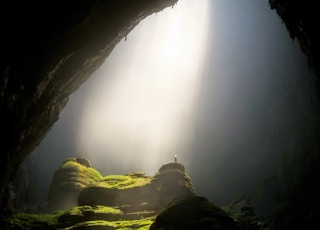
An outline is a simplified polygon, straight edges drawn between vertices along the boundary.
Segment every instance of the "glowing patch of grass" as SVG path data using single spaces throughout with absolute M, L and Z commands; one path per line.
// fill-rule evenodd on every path
M 67 228 L 65 228 L 66 230 L 79 229 L 84 229 L 90 227 L 105 227 L 107 230 L 109 226 L 111 228 L 109 229 L 126 230 L 136 229 L 141 230 L 145 230 L 149 229 L 150 225 L 154 222 L 154 218 L 153 217 L 151 218 L 147 218 L 139 220 L 133 220 L 113 221 L 105 221 L 101 220 L 91 221 L 87 221 L 76 224 Z
M 97 186 L 113 189 L 126 189 L 136 187 L 141 187 L 151 183 L 152 178 L 148 177 L 143 174 L 139 174 L 133 173 L 135 174 L 121 175 L 110 175 L 106 176 L 99 182 L 94 185 Z
M 8 221 L 11 230 L 12 229 L 24 229 L 28 230 L 29 229 L 33 229 L 37 228 L 38 229 L 56 229 L 57 220 L 59 216 L 63 213 L 63 211 L 59 211 L 52 214 L 39 214 L 21 213 L 17 213 L 11 217 Z
M 98 205 L 92 207 L 90 206 L 84 205 L 86 206 L 80 206 L 74 207 L 69 210 L 65 212 L 65 214 L 74 215 L 82 215 L 82 212 L 89 211 L 94 212 L 92 213 L 97 213 L 114 214 L 121 214 L 123 213 L 121 210 L 114 208 L 106 206 Z
M 57 229 L 57 221 L 61 214 L 66 213 L 73 215 L 82 215 L 82 212 L 87 211 L 92 211 L 96 213 L 106 213 L 119 214 L 123 213 L 120 210 L 109 207 L 103 206 L 97 206 L 93 207 L 87 206 L 78 206 L 80 207 L 75 207 L 65 212 L 61 211 L 53 214 L 36 214 L 18 213 L 11 218 L 8 222 L 10 223 L 10 229 L 24 229 L 28 230 L 35 229 L 46 229 L 50 230 Z M 112 229 L 116 229 L 121 230 L 130 229 L 147 230 L 154 221 L 155 217 L 149 217 L 144 219 L 134 220 L 125 220 L 113 221 L 97 220 L 85 221 L 77 223 L 64 229 L 68 230 L 77 229 L 85 229 L 88 227 L 104 227 Z
M 121 230 L 128 229 L 138 229 L 140 230 L 149 229 L 150 225 L 154 222 L 154 218 L 153 217 L 149 217 L 151 218 L 147 218 L 138 220 L 134 220 L 128 221 L 130 220 L 124 221 L 117 221 L 113 222 L 115 228 L 118 229 L 123 229 Z
M 78 179 L 80 183 L 90 182 L 89 183 L 97 182 L 104 178 L 103 177 L 96 169 L 89 167 L 87 167 L 75 161 L 70 160 L 63 163 L 59 168 L 59 170 L 65 170 L 72 169 L 75 173 L 76 171 L 75 176 L 77 176 L 77 181 Z M 80 178 L 79 175 L 82 175 L 83 178 Z M 72 172 L 68 173 L 72 175 Z

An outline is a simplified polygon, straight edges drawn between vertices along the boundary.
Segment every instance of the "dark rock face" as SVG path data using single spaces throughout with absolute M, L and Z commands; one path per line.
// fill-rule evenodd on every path
M 175 4 L 178 0 L 141 0 L 131 1 L 127 0 L 107 1 L 96 0 L 82 3 L 77 2 L 59 3 L 55 1 L 46 1 L 46 3 L 18 3 L 7 1 L 1 4 L 2 12 L 0 18 L 2 38 L 1 44 L 0 85 L 0 106 L 1 136 L 2 144 L 1 149 L 2 157 L 0 165 L 0 204 L 1 210 L 8 211 L 9 190 L 8 186 L 15 176 L 17 167 L 32 150 L 36 147 L 53 124 L 58 118 L 60 112 L 68 100 L 68 96 L 78 88 L 104 61 L 118 42 L 124 37 L 145 17 L 164 8 Z
M 13 199 L 9 199 L 13 202 L 11 205 L 16 208 L 20 210 L 25 210 L 27 209 L 27 205 L 26 200 L 27 202 L 27 196 L 28 188 L 30 185 L 30 175 L 28 170 L 25 164 L 23 162 L 18 168 L 16 177 L 14 181 L 9 187 L 12 187 L 12 191 L 10 193 Z
M 311 145 L 306 148 L 306 153 L 301 163 L 301 172 L 297 173 L 292 191 L 289 192 L 283 200 L 283 206 L 274 214 L 273 229 L 306 229 L 313 228 L 312 226 L 317 225 L 320 218 L 320 210 L 319 212 L 320 200 L 319 196 L 320 190 L 320 182 L 317 178 L 320 172 L 319 166 L 320 162 L 319 130 L 320 124 L 320 118 L 315 120 L 315 129 L 317 129 L 317 136 Z M 310 66 L 315 70 L 316 74 L 310 81 L 312 85 L 311 89 L 313 100 L 315 117 L 319 117 L 320 100 L 319 76 L 320 64 L 320 30 L 319 23 L 320 17 L 317 2 L 313 1 L 308 1 L 304 2 L 296 0 L 286 1 L 288 0 L 269 0 L 271 9 L 275 10 L 285 24 L 292 39 L 296 39 L 300 42 L 301 49 L 305 54 L 308 59 Z
M 240 197 L 234 199 L 228 206 L 224 208 L 228 215 L 230 215 L 236 223 L 237 227 L 242 230 L 267 230 L 271 229 L 270 225 L 270 219 L 271 218 L 267 217 L 256 216 L 254 209 L 254 208 L 251 204 L 248 197 L 244 196 L 240 196 Z
M 289 32 L 292 39 L 296 38 L 300 41 L 301 48 L 308 58 L 310 64 L 315 67 L 319 69 L 320 65 L 320 31 L 318 23 L 320 21 L 320 17 L 318 9 L 317 2 L 313 1 L 301 2 L 303 1 L 293 0 L 289 1 L 285 0 L 269 0 L 269 2 L 271 9 L 275 9 L 285 24 Z
M 158 173 L 154 176 L 150 177 L 143 175 L 131 174 L 129 178 L 119 183 L 115 181 L 115 179 L 103 179 L 84 188 L 81 191 L 78 198 L 78 205 L 88 205 L 92 206 L 96 205 L 115 206 L 131 206 L 131 208 L 143 204 L 147 204 L 146 206 L 152 207 L 152 211 L 158 211 L 175 198 L 180 197 L 187 197 L 194 196 L 191 180 L 185 172 L 183 165 L 176 163 L 171 163 L 161 167 L 161 168 L 171 165 L 170 169 Z M 118 183 L 117 186 L 109 186 L 113 184 Z M 179 170 L 183 168 L 183 171 Z
M 237 229 L 236 225 L 232 218 L 220 208 L 216 206 L 203 197 L 193 196 L 195 197 L 177 199 L 171 202 L 165 209 L 160 212 L 155 221 L 150 228 L 152 230 L 157 230 L 194 229 L 201 229 L 224 230 L 233 230 Z
M 162 173 L 166 171 L 177 170 L 183 172 L 185 172 L 185 168 L 182 164 L 178 163 L 170 163 L 166 164 L 160 167 L 162 168 L 159 169 L 159 173 Z

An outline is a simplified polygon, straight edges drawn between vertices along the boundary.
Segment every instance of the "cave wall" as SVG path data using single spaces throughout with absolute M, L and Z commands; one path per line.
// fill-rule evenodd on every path
M 22 3 L 9 2 L 1 3 L 1 36 L 0 89 L 1 152 L 0 171 L 0 207 L 4 212 L 10 208 L 9 189 L 17 170 L 18 166 L 24 159 L 40 142 L 53 124 L 58 118 L 60 112 L 67 102 L 68 96 L 78 88 L 104 61 L 118 42 L 122 39 L 145 17 L 166 7 L 174 5 L 178 0 L 112 0 L 107 1 L 97 0 L 85 2 L 71 1 L 66 2 L 48 1 L 41 3 L 26 2 Z M 270 8 L 276 11 L 285 24 L 292 38 L 299 40 L 302 49 L 309 61 L 311 67 L 318 72 L 320 64 L 319 28 L 317 24 L 320 17 L 317 13 L 316 2 L 306 1 L 269 0 Z M 316 171 L 305 171 L 305 178 L 311 178 L 317 175 L 317 166 L 319 162 L 319 156 L 315 153 L 311 158 L 306 160 L 305 166 L 310 166 Z M 315 108 L 319 107 L 318 83 L 319 77 L 312 79 L 314 86 Z M 314 140 L 313 152 L 319 152 L 319 140 Z M 315 181 L 311 181 L 306 187 L 313 187 Z M 319 122 L 315 125 L 320 128 Z
M 103 63 L 117 43 L 122 39 L 145 17 L 175 4 L 178 0 L 112 0 L 106 1 L 96 0 L 83 2 L 75 1 L 62 2 L 58 1 L 46 1 L 41 3 L 29 2 L 7 2 L 1 3 L 1 28 L 2 38 L 1 45 L 0 84 L 1 154 L 0 173 L 1 177 L 0 184 L 0 208 L 5 212 L 10 209 L 10 184 L 16 173 L 18 166 L 31 151 L 38 145 L 55 121 L 59 118 L 59 114 L 68 101 L 68 96 L 73 92 Z
M 285 25 L 292 39 L 298 39 L 302 51 L 306 56 L 310 67 L 314 72 L 314 76 L 306 76 L 310 82 L 310 94 L 312 98 L 314 123 L 314 140 L 302 149 L 306 153 L 301 161 L 300 169 L 293 179 L 292 185 L 292 189 L 283 200 L 283 205 L 277 211 L 274 216 L 273 224 L 275 229 L 309 229 L 317 223 L 320 218 L 320 213 L 319 209 L 320 201 L 319 195 L 320 191 L 320 183 L 318 176 L 320 173 L 320 108 L 320 96 L 319 79 L 320 75 L 319 71 L 320 67 L 320 32 L 319 21 L 320 17 L 318 3 L 314 1 L 284 0 L 269 0 L 270 8 L 275 10 Z
M 318 24 L 320 20 L 319 9 L 318 5 L 316 1 L 286 0 L 269 0 L 270 8 L 276 11 L 279 16 L 284 24 L 285 24 L 292 39 L 297 39 L 300 43 L 301 49 L 306 55 L 308 59 L 310 66 L 315 67 L 319 70 L 320 62 L 320 45 L 319 41 L 320 37 L 320 30 Z

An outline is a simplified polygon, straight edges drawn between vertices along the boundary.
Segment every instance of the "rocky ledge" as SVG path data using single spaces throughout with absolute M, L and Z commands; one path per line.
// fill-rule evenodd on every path
M 9 218 L 6 222 L 6 229 L 116 229 L 145 229 L 157 230 L 176 229 L 253 230 L 267 230 L 268 228 L 263 222 L 255 217 L 253 209 L 245 199 L 237 200 L 227 207 L 219 207 L 204 197 L 197 196 L 194 192 L 191 180 L 182 164 L 174 162 L 162 165 L 157 173 L 153 176 L 148 176 L 141 172 L 135 172 L 124 175 L 111 175 L 103 176 L 97 170 L 93 168 L 88 160 L 80 158 L 69 158 L 62 163 L 54 174 L 50 187 L 48 212 L 35 214 L 25 213 L 17 213 Z
M 194 196 L 191 180 L 187 174 L 183 165 L 179 163 L 171 163 L 163 165 L 154 176 L 148 176 L 141 172 L 135 172 L 124 175 L 112 175 L 102 176 L 96 169 L 92 168 L 89 160 L 78 158 L 69 158 L 61 164 L 61 165 L 56 171 L 50 186 L 49 197 L 49 211 L 71 208 L 77 205 L 88 205 L 92 206 L 96 205 L 115 206 L 127 207 L 124 209 L 141 209 L 141 204 L 144 204 L 143 209 L 152 209 L 152 211 L 158 211 L 173 199 L 182 196 Z

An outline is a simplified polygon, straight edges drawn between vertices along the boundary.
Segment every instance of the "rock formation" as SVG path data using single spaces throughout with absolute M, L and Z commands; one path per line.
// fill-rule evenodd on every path
M 193 196 L 194 194 L 190 178 L 188 176 L 185 171 L 180 170 L 185 167 L 178 163 L 170 163 L 170 170 L 162 171 L 160 169 L 158 173 L 152 177 L 147 176 L 139 173 L 133 173 L 123 176 L 119 175 L 107 176 L 99 182 L 90 185 L 84 188 L 80 193 L 78 200 L 78 205 L 90 205 L 123 206 L 132 207 L 141 205 L 148 206 L 152 206 L 153 210 L 157 211 L 164 207 L 169 202 L 175 198 L 187 196 L 185 197 Z M 161 167 L 162 168 L 167 166 L 168 164 Z
M 48 203 L 48 209 L 52 211 L 53 210 L 65 209 L 73 207 L 77 205 L 77 199 L 80 192 L 83 188 L 95 182 L 99 181 L 102 177 L 100 173 L 91 167 L 90 161 L 84 159 L 78 158 L 70 158 L 63 162 L 54 174 L 52 181 L 50 185 Z
M 159 214 L 155 220 L 155 222 L 151 225 L 150 230 L 168 230 L 191 229 L 198 229 L 227 230 L 233 230 L 238 229 L 233 219 L 224 211 L 203 197 L 194 196 L 190 198 L 179 198 L 173 201 L 163 210 Z
M 320 200 L 319 196 L 320 190 L 320 182 L 317 177 L 320 173 L 319 163 L 320 165 L 320 142 L 319 137 L 320 119 L 320 90 L 319 86 L 320 68 L 320 30 L 319 23 L 320 17 L 317 2 L 312 1 L 304 2 L 296 0 L 287 1 L 285 0 L 269 0 L 271 9 L 275 10 L 285 24 L 292 39 L 298 39 L 301 49 L 305 54 L 309 62 L 310 66 L 316 74 L 310 78 L 310 92 L 313 102 L 313 116 L 318 117 L 314 122 L 315 132 L 317 136 L 310 145 L 305 148 L 306 153 L 301 163 L 301 171 L 295 175 L 294 182 L 291 182 L 293 188 L 282 201 L 284 203 L 275 214 L 273 224 L 275 229 L 310 229 L 316 224 L 320 218 L 320 210 L 319 212 Z
M 130 173 L 125 175 L 113 175 L 103 176 L 93 168 L 88 160 L 76 158 L 69 158 L 61 164 L 55 173 L 50 187 L 49 202 L 49 210 L 51 214 L 33 215 L 34 214 L 17 215 L 9 221 L 9 229 L 23 228 L 27 226 L 37 227 L 41 226 L 47 229 L 63 228 L 74 229 L 81 228 L 92 229 L 103 227 L 107 229 L 137 229 L 140 227 L 150 227 L 159 211 L 165 207 L 168 203 L 177 198 L 189 198 L 194 197 L 194 194 L 191 180 L 187 174 L 183 165 L 179 163 L 170 163 L 162 166 L 159 171 L 153 176 L 147 176 L 141 172 Z
M 158 211 L 175 198 L 182 196 L 194 196 L 191 180 L 186 173 L 183 165 L 179 163 L 170 163 L 162 166 L 159 171 L 153 176 L 147 176 L 143 173 L 136 172 L 125 175 L 113 175 L 103 176 L 90 165 L 88 160 L 76 158 L 70 158 L 65 161 L 56 171 L 50 186 L 49 197 L 49 211 L 71 208 L 78 205 L 87 205 L 91 206 L 100 205 L 115 207 L 123 207 L 126 211 L 131 210 L 148 209 L 151 211 Z
M 303 2 L 296 0 L 287 1 L 285 0 L 269 0 L 270 7 L 275 10 L 285 24 L 292 39 L 298 39 L 302 50 L 306 55 L 311 66 L 316 67 L 319 71 L 320 65 L 320 44 L 319 42 L 320 36 L 318 23 L 320 19 L 317 3 L 313 1 Z
M 80 189 L 79 201 L 80 206 L 71 207 L 65 210 L 57 210 L 48 214 L 39 214 L 17 213 L 9 218 L 6 224 L 7 229 L 71 229 L 75 230 L 79 229 L 108 229 L 112 230 L 119 229 L 149 229 L 153 230 L 180 229 L 244 230 L 268 230 L 268 226 L 254 216 L 253 209 L 245 199 L 236 200 L 226 208 L 222 209 L 204 197 L 197 196 L 193 193 L 191 180 L 186 173 L 183 165 L 178 163 L 170 163 L 162 166 L 157 174 L 151 177 L 141 172 L 132 173 L 125 175 L 114 175 L 102 176 L 95 171 L 94 176 L 88 171 L 94 170 L 86 160 L 82 159 L 70 158 L 65 161 L 56 172 L 51 188 L 56 186 L 62 190 L 52 191 L 52 193 L 57 192 L 61 200 L 66 200 L 65 196 L 74 198 Z M 52 196 L 56 199 L 51 202 L 59 202 L 58 196 Z M 75 193 L 68 193 L 68 187 Z M 89 185 L 83 187 L 84 183 Z M 77 181 L 82 183 L 77 185 Z

